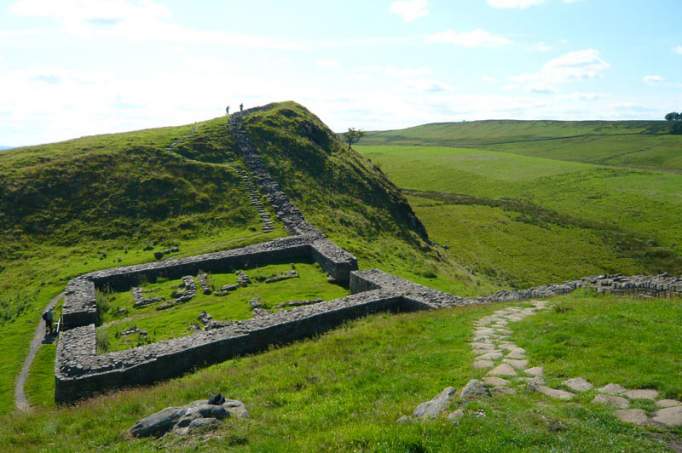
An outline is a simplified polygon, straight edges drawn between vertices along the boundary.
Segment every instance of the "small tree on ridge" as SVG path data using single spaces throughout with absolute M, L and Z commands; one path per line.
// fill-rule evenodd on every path
M 350 128 L 349 128 L 347 133 L 344 134 L 344 136 L 345 140 L 349 147 L 349 149 L 351 148 L 352 144 L 357 143 L 365 134 L 365 132 L 358 129 Z

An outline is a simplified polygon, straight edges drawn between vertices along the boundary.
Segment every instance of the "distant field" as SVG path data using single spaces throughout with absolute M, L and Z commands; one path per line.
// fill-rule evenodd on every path
M 625 121 L 619 122 L 597 121 L 576 122 L 491 120 L 459 123 L 442 123 L 430 124 L 399 130 L 376 132 L 370 132 L 361 140 L 361 145 L 425 145 L 478 148 L 552 159 L 676 172 L 682 172 L 682 136 L 669 135 L 664 121 Z
M 434 240 L 449 247 L 446 253 L 475 271 L 515 286 L 523 286 L 605 272 L 624 272 L 629 273 L 667 271 L 682 273 L 682 176 L 672 173 L 625 169 L 476 149 L 406 146 L 359 146 L 361 152 L 378 164 L 398 186 L 403 189 Z

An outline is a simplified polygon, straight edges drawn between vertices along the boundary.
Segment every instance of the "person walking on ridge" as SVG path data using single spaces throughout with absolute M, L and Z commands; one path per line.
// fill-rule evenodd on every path
M 244 104 L 242 103 L 240 103 L 240 112 L 244 112 L 243 111 Z
M 230 113 L 229 112 L 230 108 L 229 104 L 226 108 L 226 114 L 228 117 Z

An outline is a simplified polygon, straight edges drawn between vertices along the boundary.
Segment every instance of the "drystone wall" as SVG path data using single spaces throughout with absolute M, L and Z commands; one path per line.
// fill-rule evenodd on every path
M 306 221 L 302 214 L 288 199 L 268 173 L 260 156 L 241 126 L 242 116 L 259 108 L 231 116 L 230 124 L 247 167 L 253 175 L 259 189 L 271 204 L 278 218 L 294 236 L 232 250 L 95 272 L 78 277 L 70 281 L 65 291 L 62 325 L 55 366 L 56 385 L 55 398 L 58 403 L 73 402 L 100 392 L 127 386 L 148 384 L 180 375 L 193 369 L 241 355 L 266 350 L 270 345 L 284 344 L 324 332 L 346 321 L 382 311 L 397 312 L 445 308 L 460 305 L 513 301 L 564 294 L 582 287 L 589 287 L 601 292 L 658 296 L 682 295 L 682 279 L 666 275 L 654 276 L 600 276 L 518 291 L 501 291 L 490 296 L 474 298 L 462 298 L 416 284 L 378 270 L 358 271 L 355 257 L 332 242 Z M 175 278 L 207 272 L 224 272 L 238 269 L 300 260 L 315 261 L 335 280 L 350 287 L 352 295 L 337 300 L 306 305 L 275 313 L 267 313 L 249 320 L 227 323 L 223 326 L 180 338 L 164 341 L 127 350 L 101 354 L 96 352 L 96 324 L 98 320 L 96 297 L 96 288 L 127 290 L 139 284 L 141 280 L 154 281 L 159 277 Z

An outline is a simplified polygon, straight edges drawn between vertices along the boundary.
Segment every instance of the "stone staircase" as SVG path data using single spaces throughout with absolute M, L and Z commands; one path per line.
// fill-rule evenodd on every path
M 241 168 L 237 168 L 236 170 L 244 186 L 248 191 L 250 202 L 257 211 L 263 225 L 262 229 L 265 234 L 274 230 L 274 225 L 271 217 L 263 204 L 257 188 L 247 171 Z

